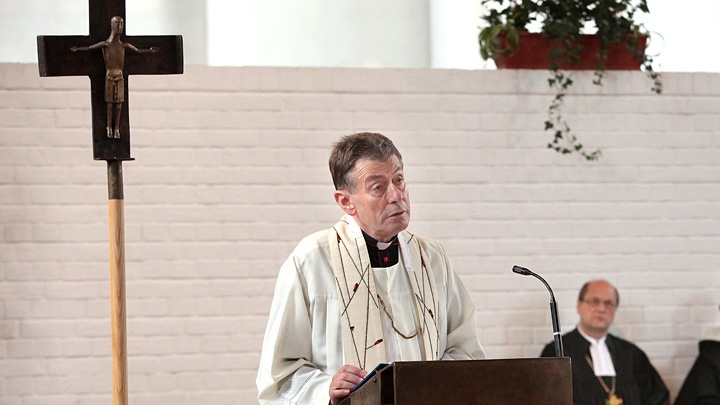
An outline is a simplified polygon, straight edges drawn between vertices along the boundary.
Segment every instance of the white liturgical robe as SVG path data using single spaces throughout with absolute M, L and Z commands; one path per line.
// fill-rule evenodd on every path
M 329 387 L 332 377 L 345 362 L 344 358 L 342 326 L 340 314 L 342 305 L 339 300 L 338 285 L 334 275 L 328 235 L 333 230 L 324 230 L 303 239 L 280 269 L 263 345 L 257 381 L 261 404 L 327 404 L 329 400 Z M 424 259 L 429 262 L 437 289 L 438 311 L 437 316 L 438 348 L 442 360 L 477 359 L 484 358 L 484 352 L 477 338 L 475 308 L 465 288 L 453 269 L 442 246 L 436 242 L 411 235 L 422 243 Z M 401 259 L 398 264 L 389 268 L 373 269 L 376 291 L 384 301 L 397 329 L 404 333 L 412 332 L 417 327 L 418 317 L 414 312 L 412 290 Z M 405 339 L 392 329 L 390 320 L 384 312 L 381 317 L 387 362 L 427 360 L 420 338 Z

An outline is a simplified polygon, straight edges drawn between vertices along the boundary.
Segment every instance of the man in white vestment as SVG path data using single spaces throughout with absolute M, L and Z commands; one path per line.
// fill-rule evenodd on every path
M 474 305 L 440 244 L 406 231 L 410 218 L 410 204 L 401 155 L 389 138 L 377 133 L 360 133 L 343 137 L 332 149 L 329 165 L 335 187 L 334 198 L 345 214 L 335 226 L 303 238 L 280 269 L 263 345 L 257 380 L 261 404 L 338 404 L 378 364 L 399 361 L 478 359 L 485 357 L 477 336 Z

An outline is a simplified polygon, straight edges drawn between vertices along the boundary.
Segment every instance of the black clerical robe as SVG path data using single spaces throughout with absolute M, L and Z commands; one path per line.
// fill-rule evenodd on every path
M 699 343 L 699 354 L 693 366 L 688 374 L 676 400 L 675 405 L 716 405 L 720 404 L 720 341 L 714 340 L 704 340 Z
M 644 352 L 635 345 L 621 338 L 608 334 L 606 344 L 611 355 L 616 373 L 616 395 L 623 400 L 623 405 L 669 405 L 669 391 Z M 590 342 L 586 339 L 576 329 L 562 336 L 565 356 L 570 357 L 572 364 L 573 394 L 573 402 L 577 405 L 605 405 L 608 395 L 596 376 L 592 368 L 586 359 L 586 355 L 590 357 Z M 541 357 L 555 357 L 554 343 L 549 343 L 542 352 Z M 607 386 L 611 387 L 609 380 Z

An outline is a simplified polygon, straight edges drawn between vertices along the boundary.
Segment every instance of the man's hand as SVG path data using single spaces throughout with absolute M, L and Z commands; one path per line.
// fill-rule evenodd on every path
M 346 397 L 350 394 L 350 390 L 356 386 L 368 373 L 368 372 L 357 367 L 346 364 L 340 368 L 336 374 L 332 378 L 329 390 L 330 398 L 330 403 L 333 405 L 337 405 L 340 401 L 342 399 Z

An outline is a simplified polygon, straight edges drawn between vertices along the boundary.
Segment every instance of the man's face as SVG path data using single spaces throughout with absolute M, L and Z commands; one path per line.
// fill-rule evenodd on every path
M 352 174 L 355 180 L 355 186 L 353 192 L 341 191 L 336 192 L 336 199 L 339 192 L 347 198 L 345 205 L 338 200 L 338 202 L 345 211 L 354 218 L 360 227 L 372 237 L 382 242 L 386 242 L 403 230 L 408 227 L 410 218 L 410 209 L 408 189 L 405 183 L 403 168 L 399 160 L 395 155 L 384 162 L 366 159 L 358 160 Z
M 604 281 L 597 281 L 590 284 L 587 290 L 583 300 L 579 300 L 577 304 L 577 312 L 580 316 L 580 326 L 583 331 L 594 338 L 598 339 L 606 334 L 610 325 L 612 324 L 617 306 L 617 296 L 615 290 L 612 285 Z

